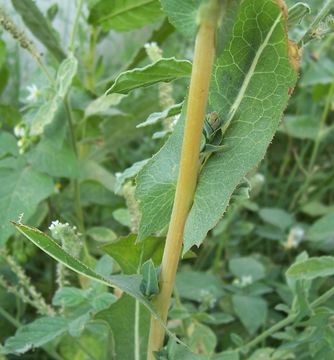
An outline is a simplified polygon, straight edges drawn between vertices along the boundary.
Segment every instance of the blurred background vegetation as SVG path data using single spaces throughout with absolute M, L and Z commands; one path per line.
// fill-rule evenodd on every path
M 332 254 L 334 249 L 334 19 L 329 16 L 326 23 L 321 23 L 313 39 L 303 49 L 299 80 L 277 133 L 263 162 L 247 177 L 251 185 L 250 197 L 235 198 L 221 222 L 209 233 L 203 247 L 194 250 L 193 256 L 183 261 L 177 279 L 176 302 L 171 312 L 173 330 L 186 337 L 191 348 L 210 354 L 214 348 L 221 350 L 229 347 L 232 342 L 238 344 L 284 317 L 275 307 L 279 303 L 291 305 L 292 294 L 283 274 L 298 254 L 307 251 L 311 256 Z M 48 129 L 42 142 L 39 137 L 26 137 L 19 129 L 25 128 L 31 112 L 43 102 L 43 94 L 49 82 L 32 56 L 4 31 L 0 30 L 0 149 L 0 167 L 9 162 L 15 167 L 22 160 L 37 171 L 51 176 L 53 189 L 50 195 L 33 205 L 34 210 L 29 218 L 23 217 L 23 221 L 47 231 L 52 221 L 56 220 L 76 226 L 86 239 L 89 252 L 85 260 L 93 263 L 102 256 L 100 245 L 129 233 L 133 226 L 132 180 L 119 184 L 120 174 L 135 163 L 150 157 L 159 150 L 169 133 L 162 121 L 150 127 L 135 128 L 152 113 L 163 110 L 161 95 L 163 90 L 157 85 L 134 91 L 119 103 L 102 112 L 87 114 L 87 107 L 108 88 L 118 73 L 126 69 L 152 63 L 144 48 L 145 44 L 153 40 L 152 33 L 161 27 L 161 20 L 137 30 L 127 32 L 105 31 L 87 23 L 88 9 L 96 0 L 87 0 L 79 22 L 76 45 L 79 70 L 68 95 L 74 119 L 78 156 L 72 150 L 69 129 L 64 120 L 65 109 L 61 109 Z M 0 260 L 0 342 L 14 333 L 17 325 L 37 318 L 36 306 L 23 297 L 22 280 L 15 266 L 22 267 L 49 304 L 57 288 L 55 263 L 21 236 L 11 231 L 8 237 L 0 239 L 3 250 Z M 282 342 L 289 351 L 276 359 L 331 359 L 334 353 L 333 328 L 328 322 L 315 334 L 309 334 L 304 327 L 287 329 L 262 346 L 276 346 Z M 68 49 L 76 5 L 74 1 L 54 1 L 37 0 L 37 4 L 56 30 L 63 49 Z M 166 26 L 162 41 L 158 41 L 163 57 L 192 60 L 193 43 Z M 10 2 L 6 1 L 3 6 L 14 21 L 35 43 L 50 71 L 57 68 L 57 60 L 27 29 Z M 20 215 L 20 199 L 28 189 L 30 182 L 19 184 L 21 193 L 14 196 L 10 205 L 6 201 L 10 185 L 0 180 L 0 220 L 5 219 L 6 206 L 14 206 Z M 300 39 L 322 4 L 323 0 L 308 0 L 312 12 L 289 35 L 295 42 Z M 88 359 L 87 353 L 78 346 L 72 347 L 71 339 L 65 337 L 60 341 L 61 356 L 65 359 Z M 172 83 L 172 98 L 175 103 L 183 101 L 188 85 L 187 78 Z M 314 281 L 310 293 L 311 298 L 333 286 L 333 279 Z M 94 349 L 101 345 L 101 341 L 94 343 L 96 329 L 92 328 L 83 333 L 81 340 Z M 43 349 L 20 356 L 24 359 L 50 359 Z M 73 199 L 78 181 L 84 224 Z M 72 285 L 79 285 L 78 279 L 70 275 L 69 280 Z M 114 272 L 119 271 L 118 264 L 113 264 Z M 12 135 L 5 142 L 4 133 Z M 117 183 L 121 190 L 114 194 Z M 226 333 L 238 334 L 231 338 Z

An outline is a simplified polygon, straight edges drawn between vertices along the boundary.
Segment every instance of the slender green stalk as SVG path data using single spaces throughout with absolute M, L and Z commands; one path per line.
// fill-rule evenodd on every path
M 314 38 L 314 33 L 319 25 L 325 18 L 327 16 L 331 9 L 334 5 L 334 0 L 327 0 L 322 7 L 320 11 L 314 19 L 306 33 L 305 33 L 301 39 L 300 38 L 299 45 L 301 46 L 309 41 Z
M 0 315 L 1 315 L 10 323 L 15 327 L 17 327 L 17 328 L 21 326 L 20 322 L 17 320 L 9 313 L 5 310 L 3 309 L 5 308 L 0 307 Z
M 268 337 L 292 323 L 293 323 L 296 318 L 298 317 L 298 313 L 294 314 L 291 314 L 287 317 L 274 325 L 265 331 L 245 345 L 240 348 L 236 349 L 240 351 L 243 349 L 250 349 L 252 348 L 261 342 Z M 317 307 L 325 302 L 333 296 L 334 296 L 334 287 L 333 287 L 318 298 L 310 304 L 310 308 L 313 310 L 317 308 Z
M 155 305 L 158 313 L 162 320 L 166 322 L 177 269 L 182 247 L 184 226 L 194 196 L 200 164 L 199 157 L 201 137 L 207 102 L 210 81 L 215 51 L 215 35 L 220 13 L 220 0 L 209 0 L 201 10 L 200 23 L 195 46 L 193 65 L 187 107 L 184 135 L 181 154 L 179 173 L 173 208 L 162 261 L 160 277 L 160 291 L 155 300 Z M 147 360 L 155 359 L 153 352 L 158 351 L 163 345 L 165 331 L 157 320 L 152 316 L 151 321 Z
M 74 52 L 75 48 L 75 39 L 78 27 L 80 15 L 81 15 L 82 8 L 83 4 L 83 0 L 78 0 L 78 2 L 76 14 L 72 30 L 71 35 L 69 47 L 70 52 Z
M 140 309 L 140 304 L 138 300 L 136 300 L 135 303 L 135 309 L 134 330 L 134 359 L 136 360 L 140 360 Z M 143 261 L 143 257 L 145 249 L 145 245 L 143 244 L 137 269 L 137 274 L 140 274 Z
M 139 330 L 140 322 L 140 304 L 138 300 L 136 300 L 135 303 L 135 317 L 134 328 L 135 334 L 134 359 L 136 360 L 140 360 L 140 328 Z
M 313 168 L 318 152 L 322 136 L 323 130 L 325 126 L 326 120 L 328 116 L 331 106 L 332 101 L 334 94 L 334 83 L 333 81 L 330 87 L 323 112 L 321 119 L 318 133 L 314 143 L 314 146 L 311 155 L 310 161 L 308 167 L 308 171 L 311 172 Z
M 75 209 L 78 222 L 78 227 L 80 231 L 84 233 L 85 229 L 84 222 L 83 209 L 82 211 L 80 192 L 80 186 L 79 181 L 80 180 L 76 179 L 73 181 L 75 200 Z M 67 116 L 70 131 L 71 139 L 73 150 L 77 158 L 78 160 L 79 158 L 79 154 L 78 150 L 76 137 L 75 132 L 74 122 L 72 110 L 67 95 L 64 101 L 64 105 Z
M 334 96 L 334 82 L 330 85 L 330 89 L 327 97 L 326 102 L 321 118 L 320 123 L 319 130 L 315 139 L 308 166 L 308 175 L 304 183 L 299 190 L 295 194 L 291 203 L 291 209 L 295 206 L 301 195 L 302 196 L 309 186 L 312 180 L 314 173 L 314 166 L 316 159 L 318 155 L 320 145 L 322 138 L 323 130 L 331 107 L 331 103 Z

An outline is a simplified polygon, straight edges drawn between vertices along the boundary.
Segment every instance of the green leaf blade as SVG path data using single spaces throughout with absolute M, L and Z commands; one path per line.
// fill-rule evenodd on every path
M 161 0 L 161 3 L 165 12 L 167 13 L 169 20 L 176 28 L 179 32 L 185 36 L 190 38 L 195 36 L 197 28 L 197 23 L 198 11 L 200 6 L 203 1 L 201 0 L 181 0 L 183 1 L 175 0 Z
M 38 319 L 33 322 L 23 326 L 18 329 L 15 335 L 11 337 L 5 342 L 4 351 L 7 354 L 21 354 L 26 352 L 30 349 L 39 347 L 44 345 L 62 335 L 66 333 L 68 326 L 68 320 L 61 317 L 43 317 Z
M 127 31 L 143 27 L 145 25 L 158 20 L 163 16 L 160 4 L 158 0 L 100 0 L 91 10 L 89 18 L 90 23 L 96 26 L 101 25 L 104 30 L 107 31 L 111 29 L 119 31 Z
M 114 83 L 106 93 L 116 93 L 125 94 L 139 87 L 146 87 L 161 82 L 169 82 L 178 78 L 190 76 L 192 66 L 190 62 L 185 60 L 178 60 L 174 58 L 165 58 L 144 67 L 131 70 L 121 73 L 116 79 Z
M 34 213 L 39 203 L 51 195 L 54 191 L 54 185 L 52 179 L 48 176 L 35 171 L 30 167 L 19 167 L 16 169 L 0 168 L 1 187 L 0 190 L 0 245 L 3 245 L 14 231 L 10 224 L 10 220 L 17 219 L 22 213 L 24 218 L 28 220 Z
M 200 245 L 209 230 L 215 226 L 225 211 L 234 190 L 246 174 L 262 160 L 279 124 L 280 119 L 289 99 L 289 89 L 293 87 L 298 77 L 290 62 L 287 38 L 286 20 L 279 5 L 271 0 L 258 1 L 244 1 L 241 5 L 230 43 L 216 63 L 214 73 L 213 86 L 210 95 L 210 104 L 213 110 L 217 111 L 226 121 L 226 131 L 223 142 L 227 148 L 225 152 L 215 154 L 211 157 L 201 173 L 192 208 L 188 217 L 185 229 L 184 242 L 184 253 L 194 245 Z M 210 209 L 217 209 L 213 213 Z M 241 59 L 235 64 L 237 58 Z
M 23 20 L 26 25 L 30 30 L 45 46 L 56 58 L 58 61 L 62 61 L 66 57 L 65 53 L 60 44 L 55 31 L 52 27 L 50 23 L 47 19 L 41 12 L 33 0 L 12 0 L 12 3 L 16 10 L 21 16 Z
M 200 174 L 193 204 L 185 224 L 183 255 L 194 245 L 199 246 L 206 236 L 207 232 L 216 225 L 226 209 L 233 192 L 248 172 L 262 160 L 278 126 L 281 115 L 287 104 L 290 91 L 297 79 L 297 73 L 289 59 L 286 19 L 280 6 L 273 0 L 242 1 L 239 8 L 232 34 L 221 56 L 217 59 L 214 70 L 209 101 L 210 110 L 218 112 L 223 121 L 224 132 L 222 144 L 227 146 L 225 151 L 214 153 L 209 159 Z M 169 222 L 176 185 L 183 133 L 185 113 L 182 113 L 173 133 L 164 146 L 145 166 L 138 175 L 136 196 L 139 202 L 142 215 L 138 238 L 139 240 L 164 228 Z
M 295 279 L 303 279 L 312 280 L 319 277 L 325 277 L 334 275 L 334 257 L 328 256 L 324 256 L 320 257 L 315 257 L 311 258 L 298 262 L 294 264 L 288 269 L 286 273 L 287 277 Z

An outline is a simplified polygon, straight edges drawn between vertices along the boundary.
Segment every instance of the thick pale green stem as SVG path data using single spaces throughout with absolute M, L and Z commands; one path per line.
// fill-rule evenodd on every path
M 179 174 L 173 208 L 162 261 L 160 277 L 160 291 L 155 300 L 156 309 L 162 320 L 166 322 L 177 269 L 182 247 L 185 222 L 193 199 L 199 168 L 199 157 L 201 137 L 207 102 L 210 81 L 215 51 L 215 34 L 220 12 L 219 0 L 210 0 L 201 14 L 200 24 L 196 40 L 192 72 L 188 99 L 183 142 L 180 163 Z M 148 349 L 148 360 L 154 360 L 153 352 L 159 350 L 163 345 L 165 332 L 158 321 L 152 316 Z

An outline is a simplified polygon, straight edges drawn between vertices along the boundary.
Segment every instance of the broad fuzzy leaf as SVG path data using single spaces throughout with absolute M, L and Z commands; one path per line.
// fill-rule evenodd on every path
M 248 276 L 252 277 L 252 282 L 260 280 L 264 278 L 266 274 L 265 268 L 262 263 L 251 257 L 242 257 L 238 258 L 234 258 L 229 261 L 229 266 L 231 273 L 235 276 L 240 278 Z
M 200 6 L 203 0 L 160 0 L 163 8 L 167 15 L 169 20 L 176 28 L 180 33 L 187 37 L 192 37 L 196 34 L 198 11 Z
M 57 73 L 56 83 L 56 87 L 57 95 L 63 99 L 64 99 L 69 89 L 75 75 L 76 75 L 78 67 L 78 62 L 76 58 L 72 55 L 71 55 L 67 58 L 61 63 Z
M 8 132 L 0 130 L 0 159 L 6 156 L 7 155 L 12 155 L 17 156 L 18 154 L 18 150 L 17 141 L 15 137 L 11 134 Z
M 138 355 L 140 355 L 140 359 L 145 359 L 147 355 L 147 348 L 150 318 L 149 313 L 146 308 L 139 304 L 136 304 L 136 301 L 129 296 L 125 294 L 119 300 L 108 309 L 100 312 L 96 315 L 95 319 L 101 320 L 108 323 L 112 331 L 115 344 L 116 359 L 123 360 L 136 360 Z M 137 337 L 138 343 L 138 348 L 136 346 L 135 336 Z M 138 328 L 135 328 L 135 321 L 138 321 Z M 136 353 L 139 347 L 139 354 Z M 135 335 L 135 329 L 137 332 Z
M 297 74 L 289 55 L 289 46 L 287 35 L 286 15 L 281 2 L 273 0 L 246 0 L 240 5 L 231 37 L 215 65 L 209 102 L 211 110 L 219 113 L 227 128 L 224 134 L 223 142 L 227 150 L 212 155 L 201 172 L 193 204 L 186 222 L 184 240 L 184 253 L 192 246 L 201 244 L 208 231 L 215 226 L 225 211 L 233 192 L 243 178 L 263 158 L 267 148 L 274 135 L 289 98 L 289 92 L 296 82 Z M 174 132 L 161 151 L 151 159 L 138 176 L 137 197 L 141 206 L 142 218 L 138 239 L 142 239 L 166 226 L 169 222 L 175 190 L 183 129 L 184 116 L 182 114 Z
M 53 141 L 46 139 L 40 142 L 29 154 L 28 157 L 35 169 L 56 177 L 62 177 L 73 178 L 77 177 L 79 173 L 79 169 L 78 162 L 72 147 L 68 144 L 64 143 L 63 147 L 59 149 L 55 145 Z
M 34 213 L 39 203 L 54 192 L 54 185 L 51 179 L 48 175 L 37 172 L 30 167 L 24 167 L 18 166 L 18 169 L 0 168 L 1 187 L 0 188 L 0 245 L 3 245 L 14 232 L 14 228 L 10 225 L 10 220 L 17 219 L 22 212 L 24 219 L 28 220 Z M 13 158 L 10 162 L 14 163 Z
M 142 68 L 138 68 L 121 73 L 115 80 L 114 84 L 110 88 L 106 93 L 115 93 L 126 94 L 132 90 L 141 87 L 146 87 L 161 82 L 169 82 L 181 77 L 186 77 L 190 75 L 192 66 L 190 62 L 185 60 L 178 60 L 174 58 L 164 58 L 154 63 Z
M 20 14 L 23 20 L 26 25 L 30 30 L 45 46 L 57 59 L 58 61 L 62 61 L 66 56 L 60 44 L 55 31 L 52 27 L 50 23 L 47 19 L 41 12 L 33 0 L 12 0 L 13 5 L 18 13 Z
M 307 230 L 306 237 L 308 240 L 316 242 L 323 242 L 327 241 L 329 242 L 333 242 L 334 238 L 334 212 L 332 212 L 322 217 L 312 224 L 312 226 Z
M 311 280 L 320 277 L 325 277 L 334 275 L 334 257 L 326 256 L 318 257 L 311 258 L 298 262 L 294 264 L 288 269 L 286 274 L 289 278 L 296 279 L 304 279 Z
M 154 261 L 155 265 L 159 265 L 161 261 L 164 246 L 164 242 L 162 238 L 154 237 L 147 237 L 144 241 L 140 243 L 136 243 L 136 235 L 131 234 L 126 237 L 122 237 L 116 242 L 104 245 L 101 249 L 104 251 L 114 259 L 116 260 L 125 274 L 130 274 L 137 273 L 141 262 L 144 262 L 151 258 Z
M 172 116 L 178 115 L 181 111 L 183 103 L 178 103 L 180 104 L 175 104 L 169 107 L 163 111 L 161 112 L 157 112 L 153 113 L 143 122 L 137 125 L 137 128 L 144 127 L 156 124 L 157 123 L 162 120 Z
M 305 3 L 299 2 L 290 7 L 288 13 L 288 23 L 289 29 L 291 29 L 295 27 L 300 24 L 300 23 L 306 15 L 310 14 L 311 10 L 309 6 Z
M 26 352 L 32 348 L 36 348 L 41 346 L 49 342 L 66 333 L 69 324 L 68 320 L 61 317 L 42 317 L 35 321 L 19 328 L 15 335 L 9 338 L 6 342 L 4 348 L 5 353 L 21 354 Z
M 158 0 L 101 0 L 95 4 L 91 10 L 89 18 L 89 22 L 94 25 L 101 25 L 103 29 L 107 31 L 111 29 L 119 31 L 127 31 L 139 28 L 145 25 L 158 20 L 163 16 L 160 3 Z
M 267 303 L 262 299 L 257 297 L 240 295 L 233 295 L 232 300 L 233 306 L 236 313 L 240 320 L 246 328 L 251 335 L 252 335 L 257 331 L 259 327 L 265 323 L 267 315 Z
M 71 55 L 63 61 L 60 65 L 58 69 L 55 84 L 54 93 L 52 97 L 41 106 L 34 117 L 32 121 L 31 128 L 31 134 L 35 135 L 39 135 L 43 132 L 46 125 L 50 124 L 53 120 L 62 103 L 70 87 L 74 77 L 77 71 L 78 65 L 77 59 L 72 55 Z

